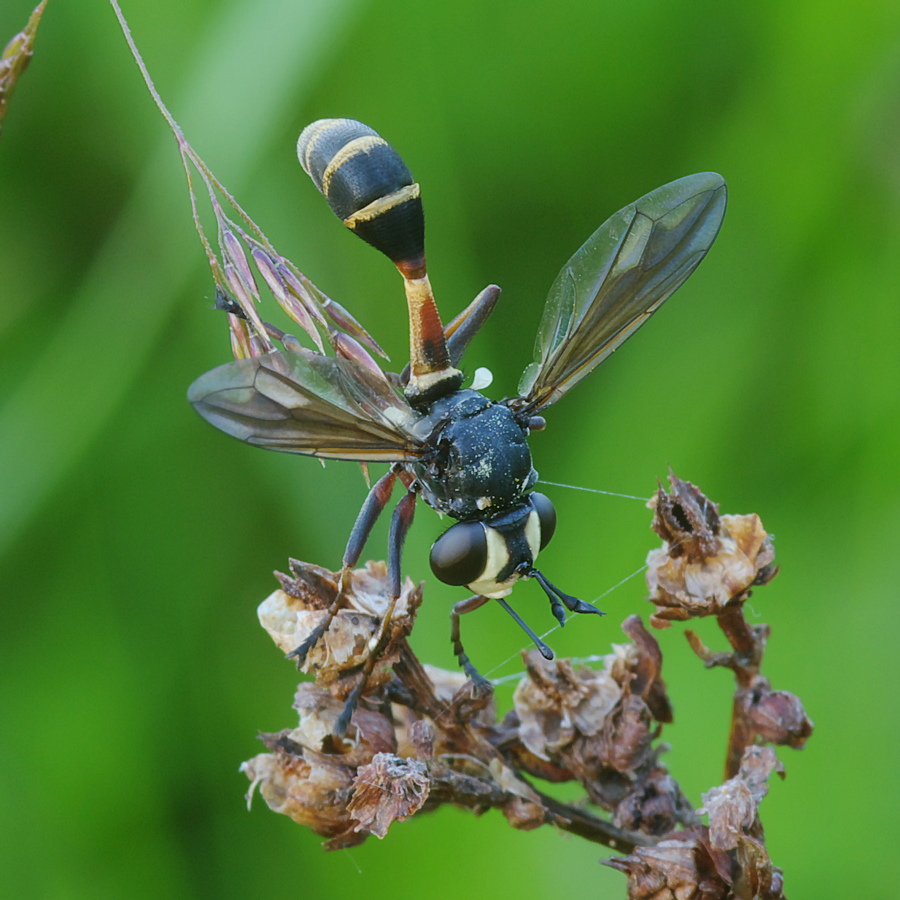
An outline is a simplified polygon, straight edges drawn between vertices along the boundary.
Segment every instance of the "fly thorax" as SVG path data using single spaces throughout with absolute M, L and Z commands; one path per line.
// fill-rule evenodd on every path
M 537 480 L 524 431 L 507 406 L 493 403 L 475 390 L 458 391 L 434 405 L 429 415 L 435 419 L 434 453 L 428 461 L 416 467 L 426 501 L 440 511 L 460 519 L 486 519 L 519 504 Z

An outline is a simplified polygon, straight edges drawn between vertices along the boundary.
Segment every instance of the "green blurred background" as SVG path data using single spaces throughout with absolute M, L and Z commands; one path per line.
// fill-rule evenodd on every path
M 563 262 L 607 215 L 654 187 L 689 172 L 717 169 L 730 181 L 730 209 L 719 241 L 696 275 L 638 337 L 548 414 L 549 428 L 531 442 L 540 473 L 551 480 L 647 497 L 669 467 L 701 485 L 728 512 L 759 512 L 776 538 L 782 574 L 752 599 L 752 618 L 773 626 L 765 673 L 803 698 L 817 730 L 804 752 L 779 751 L 788 774 L 761 807 L 772 859 L 785 870 L 789 896 L 894 897 L 897 782 L 898 382 L 900 378 L 900 7 L 892 0 L 736 4 L 662 0 L 431 4 L 353 0 L 132 0 L 124 7 L 157 85 L 195 147 L 282 251 L 370 327 L 399 365 L 406 349 L 405 303 L 393 268 L 342 230 L 296 165 L 293 146 L 301 126 L 320 116 L 357 116 L 398 146 L 424 188 L 432 278 L 445 314 L 453 314 L 489 281 L 505 288 L 500 307 L 466 361 L 494 369 L 493 397 L 511 393 L 529 356 L 545 293 Z M 257 802 L 248 814 L 238 764 L 261 749 L 254 735 L 292 725 L 293 671 L 255 623 L 255 608 L 290 555 L 335 567 L 366 487 L 354 466 L 251 451 L 203 424 L 184 402 L 187 384 L 231 355 L 190 211 L 176 147 L 142 85 L 110 8 L 102 0 L 50 1 L 32 65 L 15 94 L 0 144 L 0 578 L 3 618 L 0 634 L 0 875 L 5 895 L 55 898 L 325 896 L 624 897 L 623 876 L 597 865 L 605 850 L 545 829 L 516 833 L 495 813 L 479 819 L 452 809 L 401 825 L 355 850 L 324 854 L 316 837 Z M 592 600 L 638 569 L 652 545 L 648 512 L 637 501 L 551 488 L 561 523 L 541 567 L 567 590 Z M 693 798 L 720 780 L 729 713 L 730 676 L 701 670 L 677 627 L 660 635 L 676 714 L 668 763 Z M 551 642 L 563 654 L 604 653 L 626 614 L 649 611 L 639 576 L 602 598 L 608 619 L 574 622 Z M 500 610 L 487 608 L 463 623 L 471 656 L 497 677 L 514 673 L 522 636 Z M 446 614 L 459 592 L 430 583 L 413 642 L 423 659 L 453 668 Z M 405 555 L 408 574 L 423 579 L 438 517 L 422 506 Z M 0 8 L 0 41 L 24 26 L 32 0 L 6 0 Z M 518 606 L 532 623 L 550 624 L 538 587 L 517 590 Z M 383 527 L 366 555 L 383 557 Z

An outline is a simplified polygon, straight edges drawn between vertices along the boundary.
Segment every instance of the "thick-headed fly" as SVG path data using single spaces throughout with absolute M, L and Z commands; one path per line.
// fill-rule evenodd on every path
M 526 441 L 531 431 L 545 427 L 541 415 L 636 331 L 692 273 L 715 240 L 726 208 L 726 185 L 715 173 L 692 174 L 657 189 L 610 217 L 567 262 L 551 288 L 537 338 L 535 358 L 522 377 L 516 397 L 493 403 L 475 389 L 464 389 L 458 360 L 495 305 L 500 289 L 491 285 L 444 329 L 426 272 L 423 213 L 419 187 L 397 152 L 369 127 L 348 118 L 311 123 L 299 136 L 298 153 L 302 165 L 343 223 L 393 261 L 404 278 L 410 321 L 410 364 L 400 376 L 384 373 L 367 358 L 330 357 L 285 338 L 285 350 L 228 363 L 198 378 L 188 397 L 201 416 L 224 432 L 259 447 L 326 458 L 392 462 L 391 470 L 373 485 L 353 528 L 343 558 L 342 589 L 320 627 L 292 654 L 303 660 L 340 608 L 347 578 L 398 479 L 406 492 L 392 515 L 388 557 L 392 602 L 337 732 L 342 734 L 380 646 L 387 638 L 393 605 L 400 592 L 400 555 L 418 494 L 434 509 L 457 520 L 433 545 L 430 560 L 434 575 L 447 584 L 467 587 L 475 594 L 452 608 L 452 644 L 461 665 L 473 682 L 486 684 L 463 651 L 459 633 L 459 616 L 495 599 L 517 620 L 548 659 L 553 654 L 504 600 L 519 579 L 535 578 L 549 597 L 553 614 L 563 624 L 566 612 L 599 612 L 595 607 L 560 591 L 535 567 L 535 558 L 553 536 L 557 518 L 549 498 L 533 490 L 538 478 Z

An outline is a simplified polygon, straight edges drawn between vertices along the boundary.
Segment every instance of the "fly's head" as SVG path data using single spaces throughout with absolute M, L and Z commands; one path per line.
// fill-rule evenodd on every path
M 466 586 L 476 594 L 497 597 L 508 595 L 519 578 L 535 576 L 534 562 L 538 554 L 550 541 L 556 526 L 556 512 L 549 498 L 538 492 L 531 492 L 522 503 L 498 516 L 459 522 L 448 529 L 433 545 L 430 557 L 432 571 L 438 579 L 449 585 Z

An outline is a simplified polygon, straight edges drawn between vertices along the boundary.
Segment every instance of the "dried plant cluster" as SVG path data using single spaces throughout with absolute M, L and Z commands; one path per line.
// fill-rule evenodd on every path
M 408 643 L 424 590 L 407 579 L 397 604 L 390 603 L 387 566 L 370 561 L 341 584 L 341 574 L 292 559 L 289 575 L 277 574 L 281 585 L 259 608 L 259 620 L 281 650 L 290 655 L 312 635 L 321 634 L 301 665 L 312 680 L 299 684 L 293 702 L 298 725 L 261 737 L 268 750 L 243 764 L 245 774 L 270 807 L 325 837 L 327 850 L 354 846 L 372 835 L 384 838 L 392 824 L 449 803 L 480 813 L 497 808 L 513 827 L 527 830 L 550 824 L 624 854 L 605 862 L 628 876 L 628 897 L 669 900 L 784 897 L 782 873 L 769 858 L 758 810 L 772 773 L 784 774 L 771 744 L 802 748 L 813 729 L 797 696 L 774 688 L 760 672 L 769 628 L 747 623 L 742 609 L 753 587 L 764 585 L 775 576 L 773 543 L 756 515 L 723 515 L 694 485 L 672 476 L 668 494 L 661 486 L 648 505 L 654 510 L 653 528 L 664 543 L 647 558 L 648 598 L 656 607 L 649 624 L 663 630 L 675 622 L 714 615 L 731 649 L 715 653 L 690 629 L 685 636 L 705 666 L 731 668 L 736 682 L 723 783 L 707 791 L 696 809 L 662 761 L 662 727 L 673 722 L 659 643 L 635 614 L 621 624 L 629 642 L 612 646 L 600 669 L 524 651 L 525 672 L 514 694 L 512 708 L 500 716 L 491 689 L 468 681 L 465 675 L 421 664 Z M 317 289 L 287 258 L 280 255 L 191 147 L 155 90 L 115 0 L 110 0 L 150 91 L 174 133 L 186 169 L 195 223 L 215 279 L 217 307 L 227 312 L 234 357 L 243 359 L 271 352 L 277 343 L 297 354 L 307 353 L 296 338 L 261 320 L 257 308 L 263 286 L 320 352 L 352 360 L 396 387 L 401 377 L 383 373 L 371 354 L 384 355 L 377 343 L 346 310 Z M 0 124 L 17 81 L 29 63 L 45 0 L 0 55 Z M 216 250 L 201 226 L 192 172 L 199 174 L 217 223 Z M 534 785 L 578 781 L 585 794 L 579 803 L 562 803 Z M 336 722 L 359 694 L 346 738 L 334 738 Z M 329 622 L 327 611 L 343 589 L 344 608 Z M 389 608 L 388 640 L 378 640 Z
M 408 644 L 423 590 L 406 580 L 385 632 L 381 623 L 390 606 L 387 566 L 370 562 L 343 583 L 343 607 L 325 630 L 329 609 L 340 591 L 341 575 L 297 560 L 259 609 L 260 621 L 283 652 L 291 654 L 312 635 L 322 635 L 303 660 L 303 670 L 314 679 L 300 684 L 294 698 L 297 726 L 261 736 L 268 750 L 243 764 L 243 771 L 271 807 L 324 836 L 328 850 L 353 846 L 373 834 L 383 839 L 392 824 L 449 803 L 481 813 L 496 807 L 514 828 L 531 829 L 548 823 L 624 854 L 607 863 L 627 874 L 629 898 L 782 898 L 782 875 L 769 859 L 757 810 L 772 772 L 782 772 L 769 743 L 801 747 L 812 729 L 799 700 L 789 692 L 773 690 L 760 671 L 768 627 L 747 625 L 742 608 L 752 589 L 774 577 L 772 542 L 756 516 L 723 516 L 697 488 L 672 476 L 669 494 L 660 489 L 652 500 L 654 528 L 664 543 L 648 557 L 649 598 L 656 608 L 649 622 L 658 629 L 697 617 L 715 616 L 731 648 L 714 653 L 690 630 L 685 634 L 705 666 L 731 668 L 736 682 L 724 784 L 708 791 L 697 810 L 662 763 L 662 726 L 672 722 L 672 709 L 662 677 L 662 650 L 637 615 L 622 624 L 628 643 L 614 646 L 599 669 L 525 652 L 526 673 L 516 690 L 512 709 L 499 716 L 491 689 L 471 684 L 464 675 L 421 664 Z M 186 170 L 195 221 L 216 285 L 217 306 L 227 313 L 234 357 L 241 360 L 270 352 L 278 344 L 298 355 L 308 354 L 298 339 L 261 320 L 256 305 L 269 293 L 308 340 L 398 386 L 401 377 L 382 372 L 372 355 L 384 355 L 375 341 L 347 311 L 320 291 L 270 242 L 195 152 L 158 96 L 115 2 L 111 0 L 151 93 L 175 135 Z M 211 242 L 201 225 L 192 172 L 198 173 L 216 221 L 216 240 Z M 535 785 L 577 781 L 585 792 L 582 803 L 562 803 Z M 345 738 L 334 738 L 339 718 L 354 709 Z M 368 402 L 360 390 L 354 402 Z
M 407 642 L 423 592 L 407 580 L 393 617 L 391 636 L 368 683 L 344 741 L 330 735 L 357 680 L 387 602 L 385 565 L 371 562 L 354 573 L 345 609 L 303 666 L 315 680 L 299 684 L 294 701 L 298 726 L 261 737 L 268 750 L 243 764 L 243 771 L 270 807 L 325 836 L 328 850 L 362 843 L 371 833 L 382 839 L 392 824 L 449 803 L 480 813 L 497 808 L 514 828 L 531 829 L 548 823 L 626 854 L 607 862 L 627 875 L 629 898 L 782 898 L 782 873 L 769 860 L 758 810 L 772 772 L 783 773 L 770 743 L 801 748 L 813 729 L 797 696 L 773 689 L 759 671 L 769 628 L 747 625 L 742 608 L 753 587 L 767 583 L 776 573 L 772 543 L 757 515 L 725 516 L 693 485 L 672 476 L 670 493 L 659 490 L 650 503 L 663 545 L 649 554 L 647 576 L 656 629 L 688 619 L 714 615 L 730 645 L 729 652 L 713 652 L 688 630 L 690 645 L 707 666 L 731 668 L 736 684 L 724 783 L 705 793 L 697 810 L 662 762 L 661 728 L 674 718 L 664 682 L 660 645 L 635 614 L 621 625 L 630 642 L 613 646 L 599 669 L 562 659 L 546 661 L 535 650 L 523 654 L 526 671 L 514 694 L 512 709 L 499 716 L 490 692 L 479 691 L 462 675 L 421 664 Z M 282 586 L 259 606 L 259 619 L 280 649 L 290 651 L 316 626 L 336 593 L 339 574 L 292 560 L 290 575 L 277 575 Z M 580 782 L 585 801 L 564 804 L 536 787 L 536 782 Z

